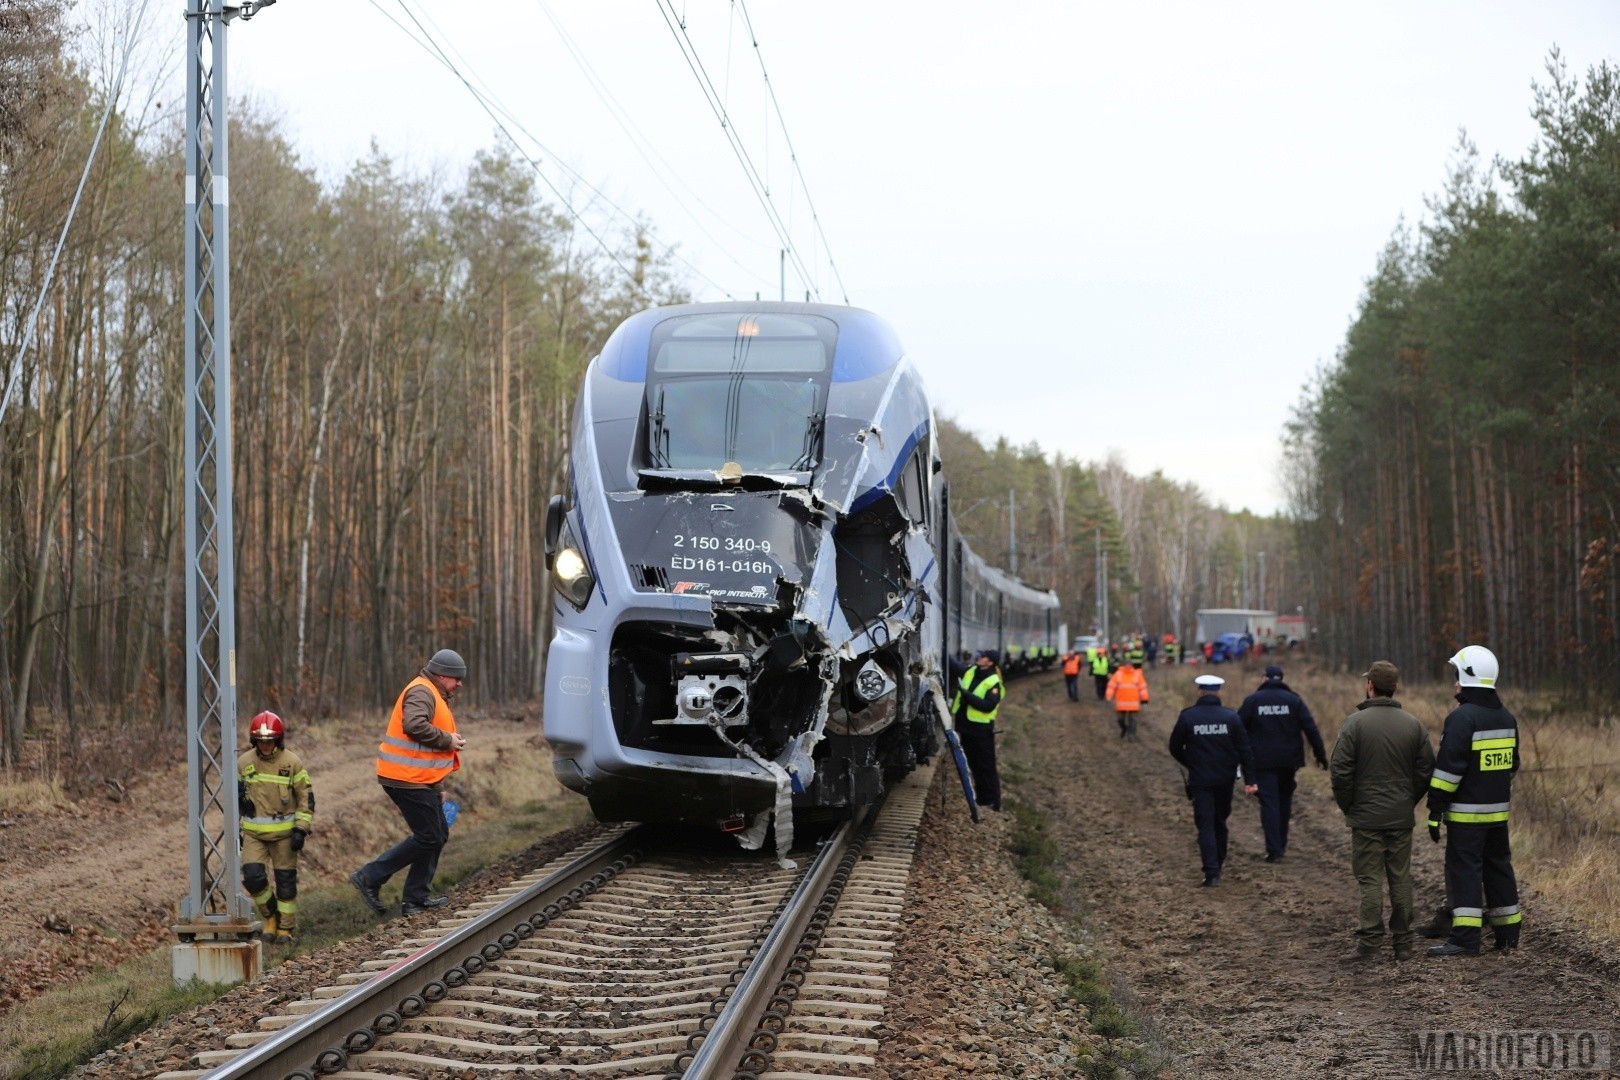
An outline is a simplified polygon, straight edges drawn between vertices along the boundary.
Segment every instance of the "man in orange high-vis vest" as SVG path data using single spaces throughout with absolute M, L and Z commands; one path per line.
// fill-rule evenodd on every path
M 1116 714 L 1120 731 L 1120 738 L 1137 739 L 1136 724 L 1137 714 L 1143 704 L 1149 702 L 1149 691 L 1143 672 L 1128 655 L 1123 666 L 1114 672 L 1110 678 L 1105 691 L 1106 698 L 1115 702 Z
M 407 869 L 400 912 L 407 916 L 448 906 L 448 897 L 431 895 L 431 883 L 449 831 L 443 808 L 443 780 L 460 767 L 459 751 L 466 747 L 448 703 L 465 680 L 468 668 L 460 654 L 445 648 L 434 655 L 398 698 L 377 755 L 377 780 L 403 816 L 412 834 L 352 874 L 349 880 L 376 915 L 387 914 L 378 890 L 399 870 Z
M 1070 650 L 1063 658 L 1062 669 L 1065 679 L 1068 696 L 1071 701 L 1079 701 L 1079 679 L 1082 660 L 1078 646 L 1071 646 Z

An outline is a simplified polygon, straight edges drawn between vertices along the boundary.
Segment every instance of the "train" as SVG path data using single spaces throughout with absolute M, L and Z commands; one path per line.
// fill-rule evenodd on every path
M 550 499 L 544 531 L 556 621 L 547 656 L 543 726 L 559 781 L 585 796 L 598 820 L 676 822 L 736 832 L 746 847 L 758 847 L 773 824 L 779 855 L 791 844 L 794 815 L 835 816 L 874 802 L 889 784 L 938 750 L 938 723 L 956 658 L 995 648 L 1012 671 L 1051 664 L 1063 635 L 1057 597 L 989 564 L 966 545 L 952 516 L 932 405 L 918 372 L 889 323 L 871 312 L 848 306 L 754 301 L 658 306 L 625 319 L 586 368 L 574 408 L 566 491 Z

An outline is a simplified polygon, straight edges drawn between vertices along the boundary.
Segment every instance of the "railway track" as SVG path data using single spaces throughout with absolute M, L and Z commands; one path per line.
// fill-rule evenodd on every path
M 932 769 L 923 767 L 896 787 L 883 807 L 840 828 L 803 868 L 784 870 L 758 856 L 685 854 L 658 849 L 645 829 L 627 827 L 565 856 L 410 941 L 228 1041 L 234 1049 L 198 1054 L 196 1071 L 162 1073 L 158 1080 L 350 1080 L 548 1076 L 685 1080 L 870 1076 L 910 862 Z

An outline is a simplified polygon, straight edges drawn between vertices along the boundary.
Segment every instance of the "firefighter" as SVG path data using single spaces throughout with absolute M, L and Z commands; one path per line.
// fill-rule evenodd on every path
M 1116 717 L 1120 731 L 1120 738 L 1135 741 L 1137 737 L 1137 714 L 1143 705 L 1149 701 L 1149 691 L 1145 676 L 1136 662 L 1127 657 L 1123 666 L 1112 675 L 1108 681 L 1105 692 L 1106 698 L 1115 702 Z
M 1107 648 L 1100 643 L 1092 650 L 1090 670 L 1093 677 L 1097 701 L 1105 701 L 1106 691 L 1110 675 L 1110 662 Z
M 952 712 L 956 722 L 956 729 L 971 770 L 976 803 L 997 812 L 1002 808 L 994 738 L 994 723 L 1004 694 L 1004 681 L 997 664 L 999 658 L 994 650 L 985 650 L 978 655 L 975 666 L 964 672 L 952 703 Z
M 1139 669 L 1143 667 L 1146 661 L 1146 654 L 1141 637 L 1135 637 L 1128 643 L 1124 656 L 1125 661 L 1133 665 Z
M 309 775 L 297 754 L 285 748 L 286 725 L 277 714 L 265 710 L 252 718 L 249 727 L 252 748 L 238 759 L 238 783 L 243 885 L 265 921 L 261 940 L 287 946 L 295 941 L 298 856 L 312 827 L 315 798 Z M 267 866 L 273 870 L 274 886 L 267 872 Z
M 1169 740 L 1169 752 L 1187 771 L 1184 790 L 1192 802 L 1203 874 L 1202 887 L 1218 886 L 1228 846 L 1227 819 L 1230 813 L 1235 772 L 1241 766 L 1246 795 L 1257 794 L 1255 766 L 1246 731 L 1236 713 L 1222 706 L 1219 695 L 1224 678 L 1203 674 L 1195 679 L 1199 695 L 1194 705 L 1181 712 Z
M 1266 850 L 1265 861 L 1273 863 L 1283 860 L 1288 842 L 1296 771 L 1304 765 L 1300 735 L 1310 742 L 1318 769 L 1328 768 L 1325 746 L 1311 712 L 1301 697 L 1285 684 L 1283 669 L 1277 665 L 1266 666 L 1262 685 L 1245 699 L 1237 711 L 1249 737 L 1258 768 L 1259 802 Z
M 1071 647 L 1070 651 L 1064 656 L 1062 668 L 1068 695 L 1071 701 L 1079 702 L 1079 680 L 1082 658 L 1078 647 Z
M 1427 937 L 1441 937 L 1449 926 L 1446 942 L 1428 949 L 1429 956 L 1479 955 L 1483 926 L 1488 920 L 1496 950 L 1514 949 L 1519 943 L 1522 919 L 1510 848 L 1508 822 L 1513 777 L 1519 766 L 1516 719 L 1504 706 L 1495 688 L 1499 671 L 1496 656 L 1482 646 L 1469 645 L 1447 661 L 1454 669 L 1457 706 L 1445 719 L 1428 796 L 1428 829 L 1432 840 L 1439 843 L 1442 821 L 1446 827 L 1445 877 L 1448 907 L 1417 931 Z

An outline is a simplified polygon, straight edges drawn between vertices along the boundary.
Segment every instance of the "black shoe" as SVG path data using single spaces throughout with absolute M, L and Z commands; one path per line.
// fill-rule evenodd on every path
M 1215 887 L 1219 885 L 1220 881 L 1220 875 L 1218 874 L 1206 874 L 1201 884 L 1201 887 Z
M 349 876 L 349 881 L 357 890 L 368 907 L 377 915 L 386 915 L 387 907 L 380 898 L 378 888 L 364 879 L 358 870 Z
M 448 907 L 450 901 L 447 896 L 439 896 L 430 898 L 418 903 L 404 902 L 401 907 L 401 913 L 404 917 Z
M 1414 932 L 1420 936 L 1431 939 L 1445 938 L 1450 932 L 1449 920 L 1442 921 L 1438 918 L 1434 918 L 1414 928 Z
M 1269 853 L 1264 856 L 1264 861 L 1268 863 L 1277 863 L 1284 860 L 1284 854 Z
M 1427 955 L 1434 957 L 1470 956 L 1477 956 L 1481 953 L 1478 947 L 1468 948 L 1449 942 L 1428 948 Z

